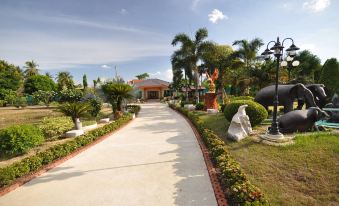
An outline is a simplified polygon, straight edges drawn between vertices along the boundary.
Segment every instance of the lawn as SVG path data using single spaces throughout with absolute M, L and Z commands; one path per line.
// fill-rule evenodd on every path
M 202 120 L 205 122 L 206 126 L 213 130 L 226 142 L 233 157 L 239 162 L 253 184 L 261 188 L 266 195 L 272 205 L 338 205 L 339 199 L 338 190 L 339 158 L 338 160 L 339 148 L 339 135 L 321 132 L 303 135 L 297 135 L 295 139 L 295 144 L 281 147 L 270 146 L 259 143 L 253 138 L 247 138 L 240 142 L 231 141 L 226 139 L 227 128 L 229 123 L 221 113 L 214 115 L 207 115 L 201 112 L 197 112 Z M 259 126 L 254 129 L 263 133 L 267 126 Z

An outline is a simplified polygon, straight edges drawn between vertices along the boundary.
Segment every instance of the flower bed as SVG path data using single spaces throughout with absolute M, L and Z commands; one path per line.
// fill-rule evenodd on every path
M 18 178 L 25 176 L 37 171 L 44 166 L 53 162 L 68 155 L 89 144 L 99 139 L 103 136 L 112 132 L 129 122 L 132 118 L 132 114 L 126 114 L 117 120 L 100 128 L 91 131 L 85 134 L 75 138 L 65 143 L 53 146 L 42 152 L 40 152 L 30 157 L 24 159 L 11 165 L 5 167 L 0 169 L 0 189 L 11 184 Z M 138 107 L 137 111 L 141 110 L 139 106 L 134 106 L 135 108 Z
M 225 195 L 227 196 L 228 204 L 233 205 L 268 205 L 267 201 L 264 197 L 262 192 L 256 187 L 250 183 L 248 179 L 244 173 L 241 169 L 239 164 L 232 158 L 224 142 L 212 131 L 206 128 L 202 120 L 192 112 L 185 109 L 172 104 L 169 104 L 171 108 L 178 111 L 184 115 L 188 117 L 195 126 L 202 137 L 203 140 L 210 153 L 213 162 L 218 171 L 218 176 L 219 180 L 222 185 Z

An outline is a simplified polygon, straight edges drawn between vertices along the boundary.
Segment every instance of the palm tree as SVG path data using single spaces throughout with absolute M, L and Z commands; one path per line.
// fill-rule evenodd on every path
M 46 76 L 50 78 L 51 79 L 53 79 L 53 76 L 48 72 L 46 72 L 45 75 Z
M 76 129 L 81 129 L 81 126 L 76 122 L 78 121 L 80 117 L 84 117 L 88 115 L 88 113 L 92 107 L 91 106 L 90 104 L 84 102 L 82 103 L 76 102 L 74 103 L 66 103 L 60 106 L 59 107 L 59 111 L 66 115 L 71 117 L 73 122 L 75 125 Z
M 74 88 L 74 84 L 73 77 L 69 72 L 59 72 L 57 78 L 57 82 L 59 90 L 61 90 L 65 88 Z
M 38 70 L 37 68 L 39 65 L 35 62 L 33 60 L 25 62 L 25 64 L 24 68 L 26 68 L 26 70 L 24 72 L 25 76 L 27 77 L 31 76 L 36 75 L 38 74 Z
M 208 32 L 206 28 L 201 28 L 196 31 L 195 37 L 196 38 L 192 39 L 187 35 L 183 33 L 177 34 L 174 38 L 171 45 L 175 46 L 179 43 L 181 43 L 181 46 L 179 50 L 177 50 L 180 55 L 182 56 L 182 60 L 186 61 L 187 66 L 186 70 L 190 72 L 190 71 L 194 73 L 194 81 L 196 89 L 195 93 L 197 102 L 199 102 L 198 85 L 199 78 L 198 71 L 197 63 L 201 58 L 203 51 L 209 47 L 214 44 L 213 43 L 209 41 L 205 41 L 208 35 Z
M 107 98 L 111 103 L 113 108 L 113 111 L 117 110 L 118 111 L 122 111 L 122 105 L 123 101 L 133 98 L 133 96 L 131 93 L 133 89 L 130 85 L 126 84 L 117 83 L 111 82 L 105 83 L 107 84 L 102 85 L 102 89 Z M 114 105 L 116 105 L 116 108 L 114 108 Z
M 247 39 L 239 40 L 234 41 L 233 46 L 236 45 L 239 47 L 237 51 L 235 52 L 236 56 L 243 60 L 245 64 L 246 68 L 249 68 L 252 62 L 256 60 L 257 54 L 258 51 L 263 44 L 263 40 L 259 38 L 256 38 L 250 41 L 246 40 Z

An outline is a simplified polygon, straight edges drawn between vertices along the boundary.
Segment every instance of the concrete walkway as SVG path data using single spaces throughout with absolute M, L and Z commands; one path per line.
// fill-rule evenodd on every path
M 92 147 L 28 183 L 0 198 L 0 206 L 93 206 L 110 205 L 114 206 L 137 205 L 153 206 L 180 205 L 184 206 L 189 205 L 199 206 L 201 205 L 212 206 L 217 204 L 203 157 L 199 146 L 192 130 L 186 121 L 180 116 L 163 104 L 158 103 L 142 104 L 142 109 L 138 118 L 102 142 Z

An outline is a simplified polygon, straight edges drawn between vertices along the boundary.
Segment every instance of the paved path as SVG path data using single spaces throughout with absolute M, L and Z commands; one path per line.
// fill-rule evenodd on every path
M 191 205 L 198 206 L 203 205 L 210 206 L 217 205 L 204 160 L 199 146 L 193 132 L 187 122 L 180 116 L 163 104 L 158 103 L 142 104 L 142 109 L 138 118 L 102 142 L 92 147 L 28 183 L 0 198 L 0 206 L 92 206 L 111 205 L 115 206 L 134 205 L 160 206 L 171 205 Z

